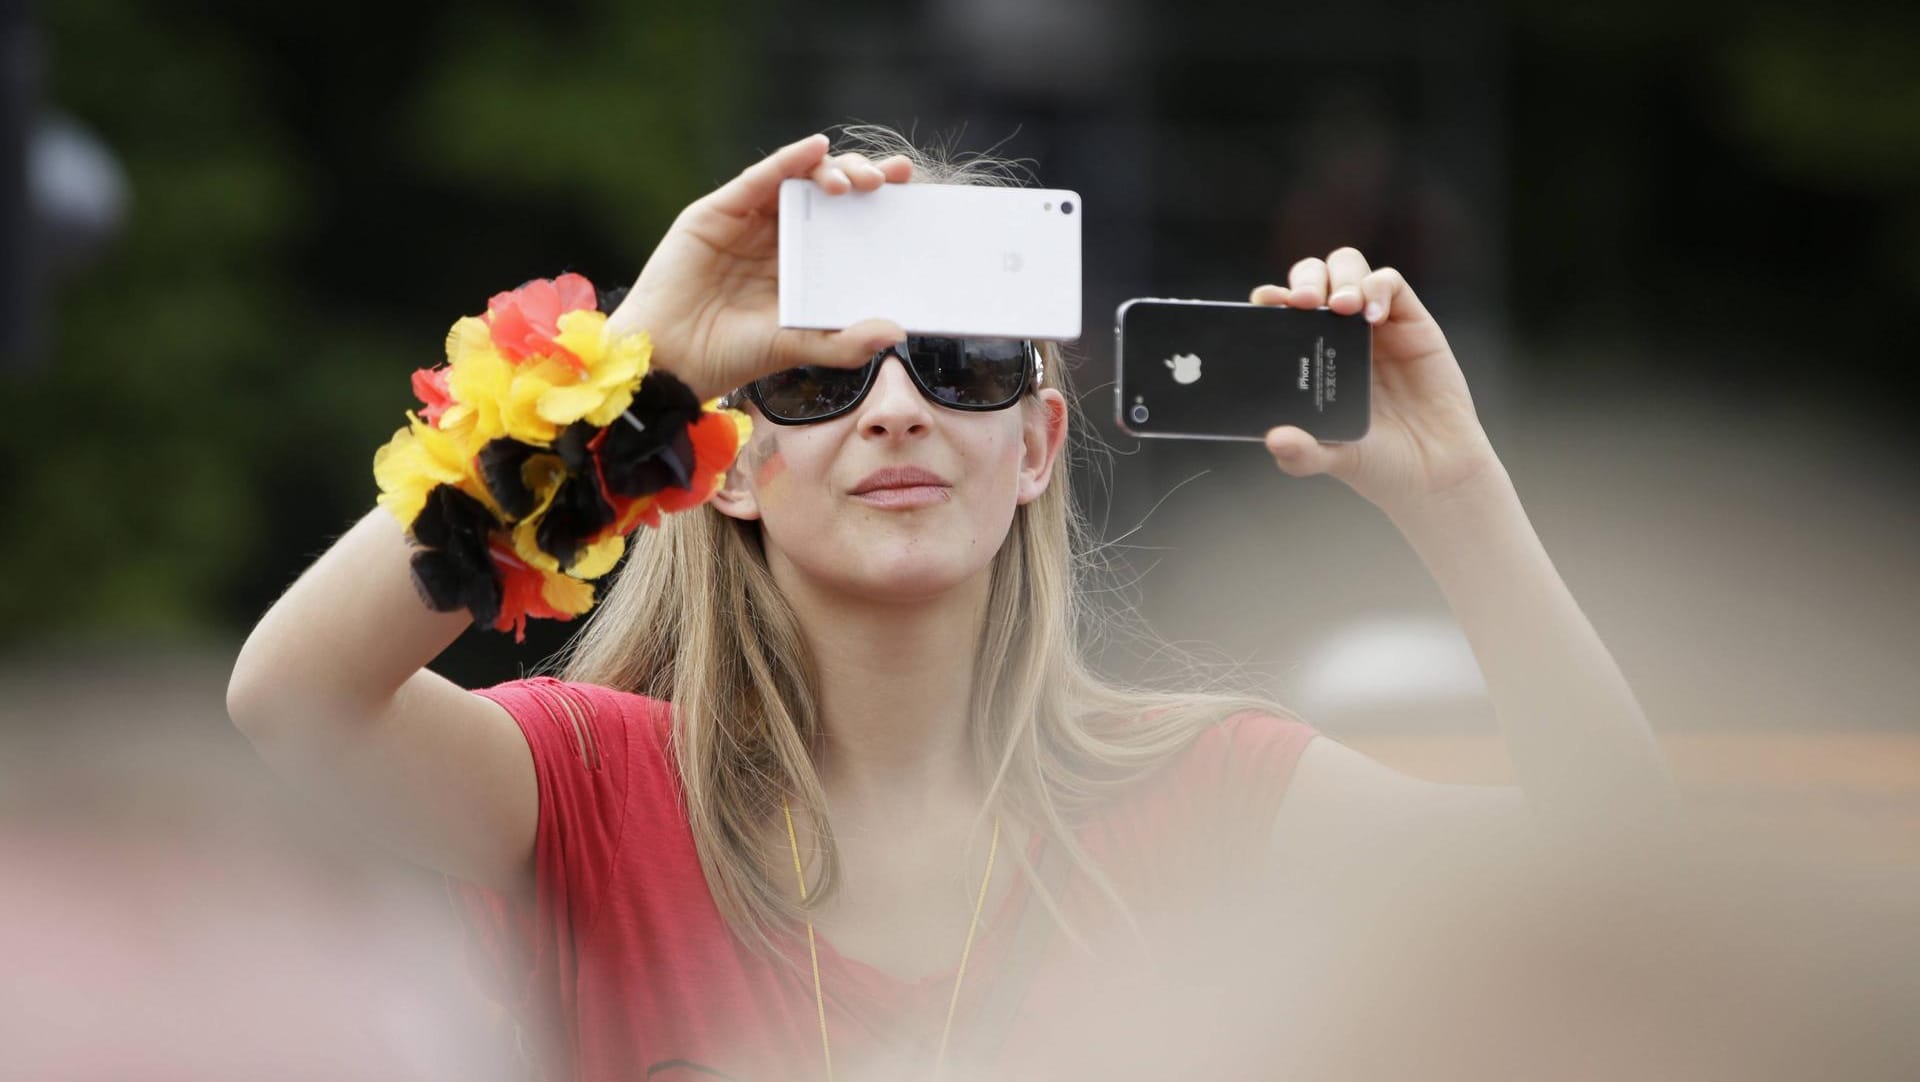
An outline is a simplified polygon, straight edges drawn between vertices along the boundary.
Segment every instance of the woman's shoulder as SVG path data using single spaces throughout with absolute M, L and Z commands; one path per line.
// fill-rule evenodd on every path
M 658 724 L 670 713 L 670 703 L 640 693 L 587 681 L 569 680 L 545 674 L 522 677 L 475 689 L 475 693 L 503 703 L 521 704 L 532 702 L 543 704 L 562 704 L 572 709 L 612 714 Z
M 1134 888 L 1152 894 L 1229 881 L 1238 869 L 1253 868 L 1305 748 L 1319 733 L 1299 718 L 1275 710 L 1201 704 L 1189 712 L 1186 707 L 1175 708 L 1183 717 L 1165 718 L 1185 738 L 1149 770 L 1100 805 L 1081 838 L 1119 879 L 1132 881 Z
M 1156 742 L 1173 733 L 1165 745 L 1169 750 L 1157 760 L 1147 776 L 1161 782 L 1184 780 L 1202 783 L 1235 766 L 1262 769 L 1270 776 L 1290 777 L 1292 763 L 1319 731 L 1301 718 L 1279 708 L 1202 702 L 1150 708 L 1135 716 L 1135 720 L 1118 724 L 1154 729 Z
M 1255 760 L 1264 764 L 1272 771 L 1282 771 L 1290 776 L 1292 764 L 1306 745 L 1319 733 L 1314 727 L 1298 717 L 1255 708 L 1238 711 L 1202 728 L 1186 755 L 1205 761 L 1210 757 L 1222 763 Z
M 1308 743 L 1318 735 L 1317 730 L 1296 716 L 1258 708 L 1245 708 L 1195 720 L 1185 745 L 1167 756 L 1144 781 L 1146 789 L 1181 798 L 1182 802 L 1199 805 L 1222 799 L 1232 801 L 1255 793 L 1260 798 L 1277 797 L 1291 782 L 1294 768 Z
M 502 705 L 522 728 L 538 756 L 543 746 L 562 741 L 589 771 L 605 768 L 609 757 L 618 756 L 623 765 L 636 758 L 664 763 L 668 735 L 671 725 L 671 704 L 639 693 L 590 682 L 563 679 L 546 674 L 514 679 L 475 689 L 475 693 Z

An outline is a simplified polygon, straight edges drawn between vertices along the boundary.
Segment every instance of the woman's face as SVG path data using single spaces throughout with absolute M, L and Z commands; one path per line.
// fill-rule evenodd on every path
M 1058 390 L 1046 387 L 1007 410 L 968 413 L 939 406 L 922 395 L 897 355 L 883 361 L 868 395 L 852 411 L 824 423 L 778 426 L 755 414 L 753 435 L 714 504 L 731 517 L 759 521 L 769 562 L 778 580 L 801 575 L 809 587 L 876 601 L 915 601 L 937 596 L 985 571 L 1007 535 L 1015 509 L 1043 493 L 1066 432 L 1065 399 Z

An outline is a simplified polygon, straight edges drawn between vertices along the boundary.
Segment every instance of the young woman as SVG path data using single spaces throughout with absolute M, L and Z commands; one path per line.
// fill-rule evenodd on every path
M 1322 446 L 1295 428 L 1275 428 L 1266 443 L 1283 473 L 1334 475 L 1389 515 L 1429 566 L 1475 648 L 1516 766 L 1520 791 L 1425 784 L 1379 766 L 1260 701 L 1125 689 L 1097 678 L 1080 657 L 1074 565 L 1082 541 L 1062 471 L 1071 401 L 1055 344 L 923 341 L 877 319 L 832 334 L 776 328 L 776 190 L 783 177 L 811 177 L 831 196 L 912 181 L 997 182 L 991 162 L 939 162 L 870 130 L 858 150 L 831 155 L 824 135 L 787 145 L 685 208 L 607 324 L 652 335 L 653 362 L 706 398 L 730 393 L 754 421 L 750 441 L 712 501 L 635 535 L 626 564 L 563 657 L 562 678 L 536 677 L 470 693 L 424 668 L 470 621 L 423 607 L 409 576 L 407 536 L 379 510 L 341 537 L 262 619 L 240 654 L 229 690 L 229 712 L 274 768 L 313 792 L 340 796 L 396 849 L 449 875 L 478 945 L 548 1077 L 857 1078 L 992 1069 L 1004 1078 L 1046 1042 L 1048 1012 L 1072 1000 L 1074 972 L 1151 954 L 1150 920 L 1272 867 L 1297 871 L 1366 847 L 1390 830 L 1498 818 L 1526 803 L 1570 823 L 1658 804 L 1666 776 L 1631 692 L 1548 560 L 1477 420 L 1456 358 L 1406 281 L 1349 247 L 1293 265 L 1285 284 L 1253 289 L 1253 302 L 1364 314 L 1376 331 L 1372 432 L 1358 444 Z M 959 349 L 982 376 L 962 400 L 922 379 L 914 358 Z

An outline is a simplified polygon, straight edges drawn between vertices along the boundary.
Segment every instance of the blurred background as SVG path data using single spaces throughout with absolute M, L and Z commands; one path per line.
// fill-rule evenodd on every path
M 1416 558 L 1381 515 L 1333 481 L 1286 479 L 1259 446 L 1129 440 L 1112 426 L 1110 312 L 1133 295 L 1243 299 L 1251 287 L 1344 243 L 1403 270 L 1450 335 L 1487 427 L 1555 561 L 1635 686 L 1703 820 L 1868 881 L 1907 905 L 1920 864 L 1920 354 L 1920 14 L 1881 3 L 1564 3 L 1257 5 L 1211 0 L 924 0 L 848 3 L 289 3 L 0 0 L 0 489 L 0 913 L 29 914 L 0 990 L 0 1035 L 23 1020 L 62 1048 L 100 996 L 97 982 L 28 995 L 18 974 L 119 973 L 131 1003 L 146 981 L 187 979 L 210 1018 L 316 1002 L 324 1019 L 267 1040 L 328 1042 L 336 1027 L 418 1064 L 487 1078 L 512 1042 L 464 983 L 437 885 L 313 816 L 269 777 L 224 718 L 224 681 L 244 633 L 300 571 L 372 504 L 371 453 L 403 423 L 411 370 L 437 362 L 447 323 L 524 278 L 578 269 L 603 286 L 631 279 L 677 210 L 774 146 L 837 123 L 884 122 L 929 143 L 1026 159 L 1044 184 L 1080 190 L 1086 210 L 1086 335 L 1070 348 L 1095 451 L 1075 478 L 1112 556 L 1115 605 L 1361 749 L 1424 777 L 1489 782 L 1509 776 L 1472 659 Z M 564 642 L 567 626 L 540 624 L 525 643 L 472 631 L 434 666 L 469 687 L 515 678 Z M 1114 671 L 1179 679 L 1162 655 L 1121 641 L 1104 660 Z M 482 1043 L 424 1041 L 474 1021 Z

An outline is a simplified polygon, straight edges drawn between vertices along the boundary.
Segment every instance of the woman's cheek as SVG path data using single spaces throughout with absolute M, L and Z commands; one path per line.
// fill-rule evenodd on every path
M 743 480 L 752 488 L 756 499 L 764 508 L 769 500 L 778 500 L 786 484 L 788 469 L 787 456 L 777 436 L 770 432 L 756 432 L 735 466 L 744 475 Z
M 786 455 L 774 444 L 771 450 L 759 464 L 755 477 L 755 489 L 763 495 L 777 490 L 783 482 L 787 469 Z
M 1010 441 L 1005 450 L 1000 474 L 1011 493 L 1018 495 L 1020 483 L 1020 476 L 1025 450 L 1024 442 L 1017 436 Z

